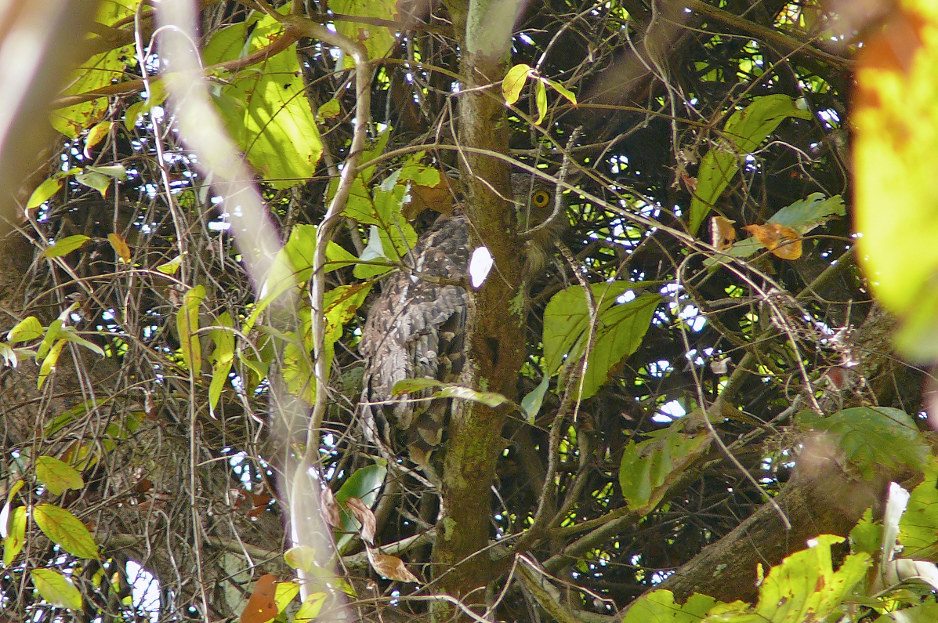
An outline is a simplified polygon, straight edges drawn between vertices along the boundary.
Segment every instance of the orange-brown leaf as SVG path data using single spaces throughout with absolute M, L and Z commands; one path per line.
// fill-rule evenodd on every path
M 327 487 L 322 491 L 321 500 L 321 507 L 323 515 L 327 523 L 333 527 L 337 528 L 341 527 L 342 523 L 339 509 L 333 493 L 331 489 Z
M 802 239 L 799 233 L 791 227 L 769 222 L 764 225 L 750 225 L 742 227 L 758 239 L 760 243 L 780 259 L 795 260 L 802 256 Z
M 112 247 L 118 255 L 124 262 L 129 264 L 131 260 L 131 254 L 130 249 L 124 238 L 120 234 L 114 233 L 108 234 L 108 239 Z
M 265 623 L 276 617 L 279 612 L 275 601 L 277 580 L 273 574 L 264 574 L 258 580 L 240 619 L 241 623 Z
M 721 251 L 729 248 L 736 239 L 737 235 L 733 225 L 734 221 L 728 219 L 722 216 L 715 216 L 711 218 L 711 230 L 712 244 L 716 249 Z
M 390 580 L 403 582 L 420 583 L 420 580 L 409 571 L 403 561 L 399 557 L 377 553 L 369 547 L 367 550 L 369 560 L 374 570 L 383 577 Z
M 376 519 L 373 513 L 360 499 L 353 497 L 348 497 L 345 503 L 347 507 L 355 516 L 361 525 L 360 532 L 363 540 L 373 545 L 376 528 Z

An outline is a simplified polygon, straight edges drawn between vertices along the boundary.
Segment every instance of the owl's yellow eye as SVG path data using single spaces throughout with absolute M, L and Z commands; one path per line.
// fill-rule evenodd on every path
M 543 190 L 536 190 L 532 195 L 532 205 L 537 208 L 543 208 L 547 206 L 549 202 L 550 198 L 549 193 Z

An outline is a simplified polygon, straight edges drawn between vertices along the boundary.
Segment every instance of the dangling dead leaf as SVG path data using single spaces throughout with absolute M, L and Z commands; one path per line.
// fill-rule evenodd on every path
M 381 554 L 368 546 L 367 551 L 368 557 L 373 569 L 380 575 L 389 580 L 414 583 L 421 583 L 419 579 L 408 570 L 402 559 L 395 556 Z
M 240 619 L 241 623 L 265 623 L 276 617 L 279 612 L 275 601 L 277 581 L 275 576 L 271 574 L 264 574 L 258 580 Z
M 335 528 L 341 527 L 341 518 L 339 509 L 335 499 L 333 491 L 327 487 L 323 489 L 321 496 L 321 507 L 324 518 L 329 525 Z
M 802 256 L 802 239 L 799 233 L 791 227 L 769 222 L 764 225 L 749 225 L 742 228 L 751 233 L 757 240 L 777 257 L 787 260 L 796 260 Z
M 131 260 L 131 254 L 129 246 L 123 237 L 117 233 L 111 233 L 107 235 L 110 244 L 119 257 L 124 263 L 129 264 Z
M 408 220 L 412 220 L 425 210 L 431 210 L 446 215 L 452 214 L 454 204 L 453 194 L 445 180 L 433 187 L 414 184 L 409 188 L 410 201 L 402 206 L 402 214 Z
M 367 543 L 373 544 L 376 528 L 376 519 L 373 513 L 360 499 L 353 497 L 348 497 L 345 503 L 347 507 L 355 516 L 361 525 L 360 532 L 362 539 Z
M 719 215 L 711 218 L 711 230 L 712 244 L 717 250 L 721 251 L 729 248 L 736 239 L 737 235 L 733 225 L 736 222 Z

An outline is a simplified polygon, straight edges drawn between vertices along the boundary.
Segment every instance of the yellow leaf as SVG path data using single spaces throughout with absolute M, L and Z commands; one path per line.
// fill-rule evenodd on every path
M 521 91 L 531 71 L 530 66 L 523 64 L 519 64 L 510 68 L 503 79 L 502 90 L 503 96 L 507 105 L 512 105 L 518 100 Z
M 124 263 L 129 264 L 131 260 L 131 256 L 130 249 L 124 238 L 119 233 L 108 233 L 108 239 L 112 247 Z

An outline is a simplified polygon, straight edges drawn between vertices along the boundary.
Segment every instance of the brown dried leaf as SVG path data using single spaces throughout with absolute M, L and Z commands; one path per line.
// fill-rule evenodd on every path
M 413 184 L 409 190 L 411 201 L 403 205 L 402 214 L 408 220 L 412 220 L 418 215 L 427 209 L 446 215 L 452 214 L 454 204 L 452 192 L 445 181 L 442 181 L 434 187 Z
M 729 248 L 736 239 L 737 235 L 733 225 L 735 221 L 730 220 L 722 216 L 715 216 L 711 218 L 711 228 L 712 246 L 721 251 Z
M 335 528 L 340 528 L 342 523 L 338 505 L 335 499 L 333 491 L 327 487 L 323 489 L 321 496 L 321 507 L 324 519 L 331 526 Z
M 760 243 L 780 259 L 795 260 L 802 256 L 802 239 L 799 233 L 791 227 L 769 222 L 764 225 L 750 225 L 742 227 L 758 239 Z
M 371 548 L 367 548 L 367 554 L 373 569 L 381 576 L 389 580 L 416 583 L 421 583 L 419 579 L 408 570 L 402 559 L 395 556 L 387 555 L 378 553 Z
M 259 578 L 240 618 L 241 623 L 265 623 L 278 615 L 279 611 L 275 602 L 277 580 L 273 574 L 264 574 Z
M 360 533 L 363 540 L 368 543 L 373 544 L 376 528 L 376 519 L 373 513 L 359 498 L 350 497 L 345 500 L 346 506 L 355 516 L 361 525 Z

